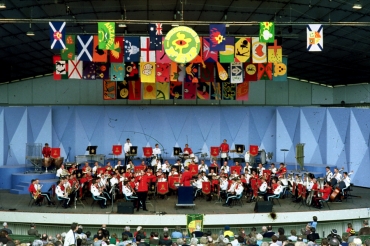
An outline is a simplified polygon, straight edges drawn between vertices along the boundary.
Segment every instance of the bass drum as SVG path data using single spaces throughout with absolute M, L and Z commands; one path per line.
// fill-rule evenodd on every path
M 57 169 L 59 169 L 61 165 L 62 165 L 64 161 L 64 157 L 59 157 L 54 159 L 55 161 L 56 170 Z
M 198 157 L 196 156 L 192 153 L 191 155 L 190 153 L 190 158 L 194 160 L 195 163 L 198 163 L 199 161 Z
M 188 167 L 192 161 L 192 159 L 186 159 L 184 163 L 184 167 Z

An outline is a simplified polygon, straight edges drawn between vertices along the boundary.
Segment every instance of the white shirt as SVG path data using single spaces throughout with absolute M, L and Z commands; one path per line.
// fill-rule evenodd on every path
M 167 180 L 167 179 L 163 177 L 164 178 L 160 178 L 159 177 L 158 182 L 166 182 Z
M 208 170 L 208 166 L 205 164 L 199 164 L 198 167 L 198 172 L 206 172 Z
M 339 182 L 341 181 L 342 177 L 343 176 L 339 173 L 333 175 L 335 179 Z
M 312 188 L 314 184 L 313 181 L 309 181 L 307 184 L 307 189 L 309 192 Z
M 230 187 L 227 192 L 233 193 L 235 190 L 235 186 L 236 188 L 237 183 L 232 183 Z
M 153 148 L 153 155 L 161 154 L 161 149 L 159 148 Z
M 127 186 L 123 186 L 122 189 L 123 194 L 127 196 L 132 196 L 133 194 L 133 192 L 131 188 L 126 185 Z
M 242 194 L 242 193 L 244 189 L 243 185 L 241 184 L 236 183 L 235 190 L 236 195 L 238 195 Z
M 64 242 L 64 246 L 71 246 L 69 245 L 73 244 L 77 245 L 77 241 L 74 233 L 71 228 L 66 235 L 65 238 Z
M 277 170 L 277 168 L 275 167 L 273 168 L 271 168 L 271 172 L 272 174 L 276 174 Z
M 230 173 L 229 172 L 229 166 L 222 166 L 221 169 L 222 172 L 226 174 Z
M 202 182 L 208 182 L 209 181 L 208 177 L 204 176 L 202 176 L 201 180 L 202 178 Z
M 283 186 L 279 185 L 278 185 L 276 189 L 274 191 L 275 196 L 276 195 L 280 194 L 283 190 Z
M 57 185 L 55 191 L 56 195 L 59 197 L 67 197 L 65 193 L 61 188 L 60 185 Z
M 350 186 L 350 179 L 347 175 L 347 177 L 343 179 L 344 184 L 345 182 L 346 187 Z
M 327 172 L 326 173 L 326 181 L 329 182 L 331 181 L 333 174 L 330 170 Z
M 194 186 L 199 189 L 203 188 L 202 187 L 202 180 L 200 179 L 196 179 L 198 180 L 194 182 L 193 185 Z
M 170 170 L 170 165 L 165 163 L 161 166 L 162 172 L 169 172 Z
M 170 171 L 169 176 L 173 176 L 178 175 L 178 172 L 176 171 L 172 172 L 171 173 Z
M 100 167 L 98 166 L 94 166 L 92 169 L 93 173 L 95 174 L 96 173 L 98 168 Z
M 159 161 L 157 162 L 155 162 L 154 165 L 151 166 L 157 166 L 157 170 L 161 169 L 162 167 L 161 162 Z M 158 159 L 157 158 L 157 160 L 158 160 Z
M 130 143 L 125 142 L 127 143 L 124 144 L 124 150 L 125 154 L 128 153 L 129 153 L 130 149 L 130 148 L 132 145 L 131 141 Z
M 116 184 L 118 184 L 119 181 L 118 180 L 116 177 L 114 177 L 110 179 L 110 182 L 111 186 L 112 186 Z
M 56 173 L 56 177 L 60 177 L 63 171 L 63 169 L 61 168 L 59 168 Z
M 265 182 L 263 182 L 259 188 L 259 189 L 261 192 L 265 192 L 267 188 L 267 183 Z
M 226 191 L 228 186 L 228 181 L 223 179 L 221 180 L 220 189 Z
M 249 166 L 245 166 L 244 169 L 244 173 L 246 174 L 250 174 L 251 172 L 251 168 L 253 167 Z
M 99 190 L 98 189 L 95 185 L 91 185 L 91 191 L 92 195 L 97 196 L 101 195 L 100 194 Z
M 265 169 L 263 166 L 262 168 L 258 168 L 259 174 L 259 176 L 263 176 L 263 172 Z

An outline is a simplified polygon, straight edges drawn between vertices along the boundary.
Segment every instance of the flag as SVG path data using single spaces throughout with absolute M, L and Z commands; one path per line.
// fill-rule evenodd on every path
M 197 84 L 193 83 L 186 83 L 185 81 L 184 86 L 184 99 L 187 100 L 195 100 L 196 98 L 196 90 Z
M 129 95 L 129 86 L 128 82 L 124 80 L 125 81 L 117 81 L 117 87 L 116 98 L 119 99 L 128 99 Z
M 236 100 L 239 101 L 247 101 L 249 96 L 249 82 L 247 81 L 243 81 L 245 82 L 236 85 Z
M 109 70 L 110 67 L 108 63 L 100 62 L 102 63 L 95 63 L 96 77 L 98 79 L 110 79 Z
M 214 62 L 218 61 L 218 52 L 213 50 L 211 50 L 210 46 L 211 46 L 210 42 L 210 38 L 203 37 L 203 45 L 202 54 L 204 62 Z
M 197 98 L 203 100 L 209 100 L 210 98 L 210 88 L 211 82 L 199 82 L 197 85 Z
M 138 63 L 132 62 L 128 62 L 126 63 L 125 64 L 125 80 L 128 81 L 135 81 L 139 79 L 139 67 Z
M 169 82 L 170 80 L 170 66 L 172 66 L 168 63 L 156 63 L 156 82 Z
M 198 82 L 199 72 L 199 64 L 191 63 L 190 63 L 186 65 L 185 71 L 186 73 L 185 78 L 185 82 L 189 82 L 196 83 Z
M 273 81 L 287 81 L 287 65 L 288 61 L 287 57 L 283 57 L 282 59 L 282 63 L 273 63 Z
M 235 62 L 248 62 L 250 61 L 251 53 L 250 55 L 251 45 L 251 38 L 249 37 L 236 37 L 235 40 Z
M 173 81 L 175 81 L 184 82 L 185 78 L 185 73 L 186 68 L 183 64 L 179 64 L 175 62 L 171 62 L 170 80 Z
M 233 84 L 229 82 L 223 82 L 222 85 L 222 96 L 223 100 L 235 100 L 236 94 L 236 84 Z
M 116 98 L 116 83 L 115 81 L 107 80 L 102 80 L 103 82 L 103 100 L 115 100 Z
M 267 47 L 268 53 L 268 62 L 271 63 L 276 63 L 274 62 L 281 63 L 282 61 L 282 46 L 280 46 L 277 44 L 277 40 L 275 40 L 273 45 L 271 45 Z
M 93 61 L 96 62 L 107 62 L 108 52 L 107 50 L 100 49 L 99 46 L 99 39 L 97 35 L 95 35 L 93 41 L 93 48 L 94 46 L 93 53 Z
M 225 49 L 225 41 L 226 29 L 226 25 L 224 24 L 210 24 L 209 28 L 210 32 L 210 36 L 209 40 L 210 44 L 210 50 L 215 51 L 224 51 Z
M 98 22 L 98 26 L 99 44 L 99 49 L 108 50 L 112 50 L 114 49 L 115 35 L 115 22 Z
M 257 79 L 260 80 L 272 80 L 272 63 L 261 63 L 257 64 Z
M 219 51 L 219 57 L 220 63 L 229 63 L 234 62 L 234 52 L 235 54 L 234 47 L 234 37 L 227 37 L 225 41 L 225 50 L 223 51 Z
M 162 30 L 162 24 L 160 23 L 152 23 L 150 24 L 149 25 L 150 44 L 150 50 L 161 50 L 162 48 L 162 39 L 163 35 Z
M 76 36 L 74 35 L 67 34 L 65 37 L 65 44 L 66 48 L 61 50 L 61 58 L 64 60 L 74 60 L 75 58 L 75 52 L 76 40 L 75 42 Z
M 155 62 L 155 52 L 154 50 L 150 50 L 150 41 L 149 37 L 140 37 L 141 47 L 140 52 L 141 50 L 141 54 L 140 61 L 143 62 Z
M 163 42 L 164 44 L 164 39 L 166 38 L 162 37 L 162 42 L 160 46 L 162 48 L 159 50 L 154 51 L 157 53 L 155 55 L 156 59 L 156 63 L 171 63 L 172 61 L 167 55 L 164 49 Z
M 249 63 L 243 63 L 244 67 L 244 72 L 245 70 L 244 77 L 244 81 L 257 81 L 257 64 Z
M 135 80 L 137 81 L 129 81 L 129 100 L 141 100 L 141 81 L 139 80 Z
M 156 99 L 156 87 L 155 83 L 143 83 L 144 86 L 143 97 L 144 100 Z
M 274 22 L 260 22 L 259 39 L 260 42 L 269 43 L 273 43 L 275 38 L 275 27 Z
M 211 82 L 211 93 L 210 91 L 211 99 L 214 100 L 221 100 L 222 98 L 221 83 L 217 82 Z
M 96 79 L 96 75 L 95 64 L 94 62 L 83 62 L 83 79 L 86 80 L 94 80 Z
M 110 50 L 109 55 L 110 53 L 110 56 L 109 61 L 112 63 L 122 63 L 123 61 L 123 37 L 115 37 L 114 46 L 113 50 Z
M 168 83 L 164 83 L 156 82 L 156 89 L 157 93 L 156 98 L 158 100 L 168 100 L 169 98 L 169 92 L 170 84 Z
M 125 64 L 123 63 L 111 63 L 110 66 L 110 79 L 114 81 L 123 81 L 125 78 Z
M 155 83 L 156 74 L 155 73 L 155 62 L 141 62 L 140 65 L 140 74 L 141 82 L 146 83 Z
M 228 82 L 230 81 L 229 72 L 228 74 L 230 63 L 222 63 L 217 62 L 216 64 L 217 66 L 216 81 L 219 82 Z
M 234 62 L 236 63 L 231 63 L 230 73 L 231 73 L 230 79 L 231 83 L 242 83 L 243 81 L 243 63 L 239 62 Z
M 64 44 L 65 28 L 66 22 L 59 22 L 55 21 L 57 22 L 49 22 L 50 30 L 49 32 L 50 36 L 51 45 L 51 49 L 66 49 L 65 42 Z
M 54 80 L 68 79 L 68 62 L 61 60 L 61 56 L 57 55 L 55 55 L 54 57 L 53 55 L 54 72 L 53 74 Z
M 203 231 L 203 223 L 204 215 L 202 214 L 187 214 L 187 226 L 186 226 L 188 231 L 188 235 L 193 235 L 191 234 L 195 231 Z
M 266 63 L 267 61 L 266 43 L 261 43 L 257 37 L 252 37 L 252 62 L 255 63 Z
M 124 61 L 127 62 L 139 62 L 140 60 L 140 38 L 138 37 L 125 37 L 124 44 Z
M 83 71 L 83 61 L 75 60 L 69 60 L 68 63 L 68 78 L 71 79 L 82 79 Z
M 311 24 L 307 25 L 307 50 L 310 51 L 322 51 L 323 49 L 323 25 L 319 24 Z
M 91 35 L 77 35 L 77 60 L 87 61 L 91 61 L 93 60 L 92 56 L 93 52 L 93 36 Z
M 170 84 L 170 99 L 182 99 L 183 97 L 182 93 L 183 91 L 182 86 L 182 82 L 175 81 L 171 81 Z
M 214 82 L 215 78 L 214 76 L 214 72 L 215 64 L 213 63 L 205 63 L 205 64 L 204 68 L 202 65 L 200 68 L 200 81 L 203 82 Z

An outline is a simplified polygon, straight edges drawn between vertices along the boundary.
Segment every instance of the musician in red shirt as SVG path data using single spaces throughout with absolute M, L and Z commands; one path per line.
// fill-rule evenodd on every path
M 188 167 L 186 166 L 184 169 L 184 171 L 181 178 L 181 182 L 183 186 L 191 186 L 191 182 L 190 182 L 192 179 L 193 174 L 190 172 Z
M 228 140 L 224 139 L 222 144 L 220 145 L 221 159 L 221 163 L 224 163 L 222 162 L 227 161 L 227 158 L 229 150 L 229 144 L 228 146 L 227 141 Z
M 287 170 L 284 163 L 280 163 L 280 167 L 276 173 L 276 175 L 275 173 L 276 177 L 280 178 L 284 177 L 287 171 Z
M 187 145 L 189 144 L 185 144 L 185 149 L 184 147 L 183 153 L 189 155 L 193 153 L 191 148 Z
M 322 200 L 327 200 L 331 194 L 332 192 L 332 186 L 331 188 L 330 183 L 326 183 L 323 189 L 318 190 L 318 192 L 322 194 L 321 197 L 315 196 L 312 198 L 312 202 L 313 206 L 317 208 L 321 208 L 323 207 L 321 203 L 319 202 Z
M 148 211 L 146 207 L 146 202 L 148 191 L 149 176 L 144 174 L 144 173 L 143 169 L 140 174 L 140 175 L 135 178 L 135 182 L 137 183 L 137 191 L 136 191 L 138 199 L 137 211 L 139 211 L 140 205 L 141 204 L 143 208 L 144 211 Z
M 51 149 L 48 144 L 49 143 L 45 143 L 45 145 L 42 150 L 42 154 L 44 157 L 45 158 L 50 158 L 51 154 Z

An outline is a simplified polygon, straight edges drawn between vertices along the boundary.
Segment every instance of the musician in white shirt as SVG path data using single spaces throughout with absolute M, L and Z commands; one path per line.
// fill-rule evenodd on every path
M 258 174 L 261 178 L 263 176 L 263 172 L 265 169 L 262 164 L 263 163 L 259 163 L 258 166 L 257 171 L 258 169 Z
M 201 160 L 201 162 L 198 166 L 198 171 L 199 173 L 203 172 L 207 172 L 208 171 L 208 167 L 205 163 L 204 160 Z
M 162 170 L 162 166 L 159 157 L 157 160 L 156 158 L 156 162 L 151 166 L 153 167 L 157 167 L 156 171 L 157 169 L 157 171 Z
M 169 172 L 169 176 L 177 176 L 178 174 L 177 169 L 176 168 L 172 168 L 170 174 Z
M 119 180 L 118 179 L 115 173 L 110 180 L 110 184 L 112 188 L 113 186 L 114 185 L 118 185 Z
M 206 172 L 202 172 L 201 174 L 202 178 L 202 182 L 208 182 L 209 180 L 207 176 L 206 177 Z
M 311 191 L 311 190 L 314 185 L 314 183 L 312 179 L 310 177 L 307 183 L 306 182 L 306 187 L 307 191 Z
M 165 173 L 169 173 L 170 171 L 171 166 L 168 161 L 169 160 L 165 160 L 161 167 L 162 171 Z
M 226 161 L 224 161 L 223 166 L 221 168 L 221 173 L 228 174 L 229 174 L 229 169 L 228 162 Z
M 259 192 L 265 193 L 267 189 L 268 186 L 266 181 L 265 178 L 261 178 L 262 183 L 259 188 Z
M 96 162 L 95 161 L 94 166 L 92 169 L 93 174 L 96 175 L 97 175 L 97 169 L 100 168 L 99 164 L 100 163 Z
M 331 171 L 329 166 L 326 166 L 326 182 L 329 183 L 330 183 L 332 178 L 333 174 Z
M 276 172 L 277 172 L 277 168 L 276 168 L 274 163 L 271 163 L 269 170 L 271 170 L 271 175 L 274 176 L 275 176 Z
M 63 186 L 63 182 L 62 181 L 58 181 L 57 184 L 55 191 L 56 194 L 58 198 L 63 200 L 63 206 L 64 208 L 68 208 L 68 205 L 70 201 L 70 198 L 69 198 L 67 193 L 65 191 L 64 193 L 65 189 Z
M 126 166 L 126 173 L 128 169 L 133 170 L 134 169 L 134 165 L 131 160 L 129 160 Z
M 93 180 L 92 183 L 91 188 L 90 190 L 92 194 L 96 200 L 99 200 L 100 207 L 103 208 L 107 208 L 106 204 L 107 200 L 97 186 L 96 180 Z
M 155 148 L 153 148 L 153 150 L 152 154 L 156 156 L 157 158 L 161 158 L 161 149 L 159 148 L 159 144 L 155 144 Z
M 277 198 L 283 190 L 283 186 L 281 185 L 281 181 L 278 181 L 277 184 L 278 184 L 276 188 L 274 189 L 273 194 L 275 195 L 269 195 L 267 198 L 267 199 L 269 202 L 271 198 Z
M 334 173 L 331 180 L 331 186 L 333 187 L 342 180 L 342 175 L 340 173 L 338 168 L 334 168 Z
M 62 175 L 63 177 L 62 173 L 63 175 L 63 170 L 64 170 L 66 169 L 64 168 L 64 164 L 61 164 L 60 168 L 58 169 L 56 173 L 56 177 L 60 178 Z M 67 169 L 66 171 L 65 171 L 64 172 L 64 173 L 68 173 Z
M 127 165 L 127 164 L 130 159 L 130 148 L 132 145 L 132 143 L 131 143 L 129 138 L 127 138 L 126 143 L 124 145 L 125 161 L 125 165 Z
M 224 202 L 223 206 L 230 206 L 233 199 L 235 199 L 239 196 L 241 196 L 244 189 L 244 188 L 239 178 L 236 182 L 234 178 L 233 183 L 233 189 L 232 193 L 229 193 L 225 203 Z M 230 187 L 229 191 L 231 189 Z
M 246 174 L 250 174 L 251 172 L 251 168 L 252 168 L 249 164 L 249 162 L 246 162 L 246 164 L 244 168 L 244 173 Z
M 133 200 L 131 199 L 135 199 L 139 198 L 135 195 L 135 192 L 130 185 L 128 181 L 124 181 L 123 185 L 125 185 L 122 188 L 122 192 L 126 197 L 128 199 Z
M 175 166 L 180 166 L 180 167 L 179 171 L 182 172 L 183 172 L 184 169 L 183 164 L 182 164 L 180 159 L 177 159 L 176 163 L 172 164 Z
M 201 190 L 202 188 L 202 175 L 200 174 L 198 174 L 198 176 L 197 180 L 194 181 L 193 179 L 192 183 L 194 196 L 194 199 Z
M 167 182 L 167 178 L 166 180 L 164 173 L 161 173 L 158 179 L 157 178 L 157 182 Z

